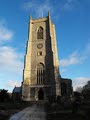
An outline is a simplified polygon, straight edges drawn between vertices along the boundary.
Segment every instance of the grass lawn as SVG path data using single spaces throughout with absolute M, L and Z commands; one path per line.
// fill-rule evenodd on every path
M 61 105 L 57 104 L 50 104 L 44 106 L 47 106 L 47 120 L 89 120 L 90 112 L 89 114 L 90 108 L 90 102 L 84 102 L 78 112 L 74 113 L 72 113 L 72 109 L 70 108 L 65 108 Z M 32 103 L 30 102 L 20 102 L 22 103 L 14 102 L 16 103 L 10 102 L 3 102 L 5 103 L 1 102 L 3 103 L 0 102 L 0 120 L 9 120 L 10 116 L 20 111 L 25 108 L 30 106 L 35 103 L 37 102 Z
M 89 114 L 90 110 L 90 102 L 84 102 L 80 107 L 74 114 L 72 111 L 72 107 L 66 107 L 66 108 L 61 105 L 57 104 L 54 104 L 50 106 L 49 104 L 48 109 L 48 111 L 47 120 L 90 120 L 90 112 Z
M 16 103 L 10 102 L 0 102 L 0 120 L 8 120 L 10 116 L 18 112 L 27 107 L 31 105 L 30 103 L 24 103 L 26 102 L 21 103 L 17 103 L 16 101 Z

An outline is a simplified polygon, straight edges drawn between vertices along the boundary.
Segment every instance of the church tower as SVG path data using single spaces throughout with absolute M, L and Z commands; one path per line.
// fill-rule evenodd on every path
M 61 96 L 60 81 L 59 68 L 58 57 L 56 40 L 55 27 L 51 20 L 50 16 L 50 12 L 49 12 L 47 17 L 45 17 L 37 19 L 32 19 L 32 17 L 30 17 L 29 25 L 28 38 L 25 57 L 23 74 L 22 91 L 22 100 L 26 101 L 39 100 L 48 100 L 50 96 L 51 97 Z

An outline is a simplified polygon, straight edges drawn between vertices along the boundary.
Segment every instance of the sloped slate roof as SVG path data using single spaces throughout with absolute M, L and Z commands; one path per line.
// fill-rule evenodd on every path
M 21 91 L 21 87 L 15 87 L 13 90 L 13 92 L 17 92 L 17 93 Z

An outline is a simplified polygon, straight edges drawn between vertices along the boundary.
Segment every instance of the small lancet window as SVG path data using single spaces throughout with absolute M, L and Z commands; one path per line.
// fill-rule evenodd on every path
M 37 33 L 37 39 L 43 39 L 43 28 L 41 27 L 39 27 Z

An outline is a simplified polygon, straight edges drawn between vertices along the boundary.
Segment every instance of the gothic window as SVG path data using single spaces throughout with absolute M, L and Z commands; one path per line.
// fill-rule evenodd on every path
M 41 27 L 39 27 L 37 33 L 37 39 L 43 39 L 43 28 Z
M 45 71 L 43 63 L 39 63 L 37 66 L 37 84 L 44 84 L 45 75 Z

